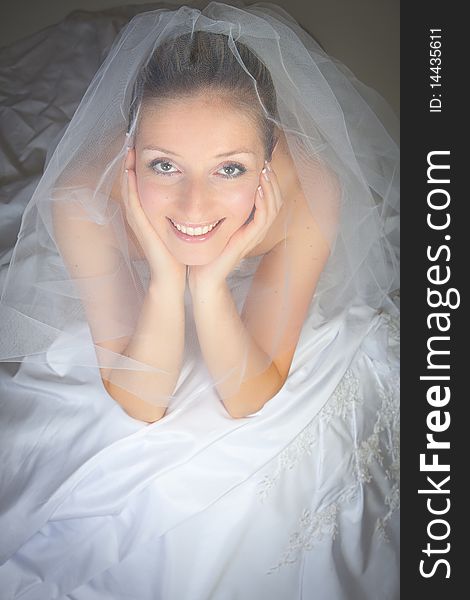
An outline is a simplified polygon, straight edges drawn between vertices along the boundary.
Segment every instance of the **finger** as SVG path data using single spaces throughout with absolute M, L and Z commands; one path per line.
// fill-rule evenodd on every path
M 127 176 L 127 192 L 129 205 L 132 210 L 137 210 L 136 209 L 140 204 L 138 197 L 136 186 L 135 177 L 135 171 L 130 168 L 126 168 Z
M 132 147 L 128 146 L 126 150 L 121 181 L 121 192 L 124 199 L 127 193 L 128 181 L 127 170 L 134 169 L 135 161 L 135 153 Z
M 263 227 L 268 223 L 268 217 L 267 194 L 269 193 L 269 189 L 261 183 L 258 187 L 255 196 L 255 209 L 254 216 L 252 221 L 254 229 L 260 230 Z
M 141 227 L 139 213 L 139 201 L 136 202 L 135 193 L 133 186 L 135 174 L 131 169 L 125 169 L 124 191 L 123 196 L 126 209 L 126 216 L 129 223 L 130 223 L 136 234 L 138 233 L 137 229 Z
M 272 168 L 271 164 L 267 162 L 266 164 L 268 171 L 269 176 L 271 183 L 275 201 L 276 208 L 276 212 L 280 211 L 283 201 L 282 194 L 280 189 L 278 179 L 276 173 Z
M 127 214 L 128 210 L 128 169 L 124 169 L 121 185 L 121 195 L 126 211 Z
M 221 258 L 224 258 L 229 265 L 237 261 L 244 256 L 257 244 L 259 240 L 263 238 L 263 232 L 266 223 L 265 212 L 265 203 L 263 199 L 261 186 L 258 186 L 255 195 L 255 210 L 253 218 L 250 222 L 236 231 L 227 244 Z
M 268 223 L 272 222 L 277 212 L 276 205 L 276 199 L 274 193 L 273 184 L 268 173 L 267 167 L 261 171 L 260 181 L 264 196 L 264 201 L 266 213 L 266 218 Z
M 238 231 L 236 235 L 242 240 L 244 240 L 244 243 L 258 236 L 266 221 L 264 214 L 265 212 L 265 205 L 263 199 L 263 192 L 260 184 L 254 195 L 254 209 L 253 218 L 241 228 Z
M 134 170 L 128 168 L 127 173 L 128 205 L 133 217 L 140 228 L 147 231 L 150 224 L 144 211 L 141 205 L 138 193 L 136 181 L 136 175 Z
M 132 230 L 139 240 L 140 242 L 141 235 L 139 231 L 139 227 L 132 208 L 129 198 L 129 171 L 127 168 L 124 172 L 123 185 L 122 197 L 125 210 L 125 217 L 127 222 L 130 226 Z
M 139 231 L 139 235 L 143 243 L 158 244 L 161 249 L 164 245 L 156 230 L 149 219 L 142 206 L 138 192 L 137 183 L 137 177 L 135 171 L 131 169 L 128 170 L 129 203 L 136 225 Z
M 125 168 L 128 169 L 135 169 L 135 148 L 129 146 L 128 148 L 127 146 L 127 152 L 125 162 Z
M 125 196 L 127 192 L 127 171 L 129 167 L 128 162 L 129 162 L 128 157 L 128 151 L 126 151 L 126 155 L 125 155 L 122 169 L 121 178 L 121 194 L 123 201 L 125 198 Z

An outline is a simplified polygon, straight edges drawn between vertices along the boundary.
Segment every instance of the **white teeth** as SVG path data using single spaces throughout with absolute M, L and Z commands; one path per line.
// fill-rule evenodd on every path
M 180 231 L 188 235 L 196 236 L 207 233 L 213 229 L 219 222 L 219 220 L 213 224 L 209 226 L 199 227 L 195 228 L 189 227 L 185 227 L 184 225 L 180 225 L 172 221 L 173 225 Z

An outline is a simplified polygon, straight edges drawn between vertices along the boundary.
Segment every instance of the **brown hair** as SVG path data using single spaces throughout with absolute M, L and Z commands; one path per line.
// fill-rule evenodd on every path
M 234 42 L 237 51 L 247 70 L 255 80 L 259 96 L 267 114 L 263 110 L 260 104 L 253 80 L 246 72 L 229 46 L 227 35 L 202 31 L 196 31 L 165 42 L 154 51 L 148 62 L 141 70 L 135 83 L 129 118 L 129 130 L 135 118 L 139 105 L 149 100 L 187 98 L 202 92 L 219 96 L 241 109 L 251 118 L 258 127 L 265 147 L 265 158 L 270 160 L 276 140 L 276 125 L 271 119 L 277 120 L 276 94 L 269 70 L 247 46 L 239 42 Z

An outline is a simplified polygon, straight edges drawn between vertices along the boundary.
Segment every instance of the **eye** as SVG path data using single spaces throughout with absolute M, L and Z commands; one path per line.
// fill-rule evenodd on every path
M 227 178 L 233 178 L 238 177 L 244 173 L 246 172 L 246 168 L 244 166 L 237 163 L 230 163 L 224 166 L 223 166 L 221 170 L 226 172 L 222 175 Z M 234 170 L 238 171 L 238 173 L 234 173 Z M 231 172 L 227 172 L 228 169 Z
M 172 175 L 178 172 L 178 171 L 171 162 L 165 159 L 154 159 L 149 163 L 149 167 L 156 173 L 159 175 L 168 176 Z M 222 176 L 225 178 L 236 178 L 246 172 L 246 168 L 242 165 L 238 163 L 229 163 L 221 168 L 219 172 L 222 171 Z M 170 170 L 173 166 L 176 170 Z
M 154 170 L 157 174 L 162 175 L 171 175 L 176 172 L 168 170 L 173 166 L 171 162 L 167 160 L 161 159 L 155 159 L 149 163 L 149 167 Z

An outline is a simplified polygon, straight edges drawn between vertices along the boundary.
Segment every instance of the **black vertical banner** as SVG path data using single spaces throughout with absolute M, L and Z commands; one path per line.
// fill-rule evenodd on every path
M 456 3 L 429 0 L 422 3 L 402 3 L 401 32 L 401 69 L 402 261 L 402 389 L 401 393 L 402 435 L 402 491 L 401 598 L 460 598 L 466 588 L 465 549 L 461 550 L 467 529 L 465 483 L 470 443 L 470 435 L 464 415 L 469 395 L 464 373 L 470 373 L 470 355 L 466 342 L 470 329 L 465 318 L 468 305 L 464 287 L 470 272 L 467 264 L 470 259 L 469 195 L 463 184 L 464 177 L 470 172 L 469 151 L 462 148 L 469 131 L 469 109 L 465 91 L 468 85 L 468 28 L 464 35 L 463 14 L 459 15 Z

